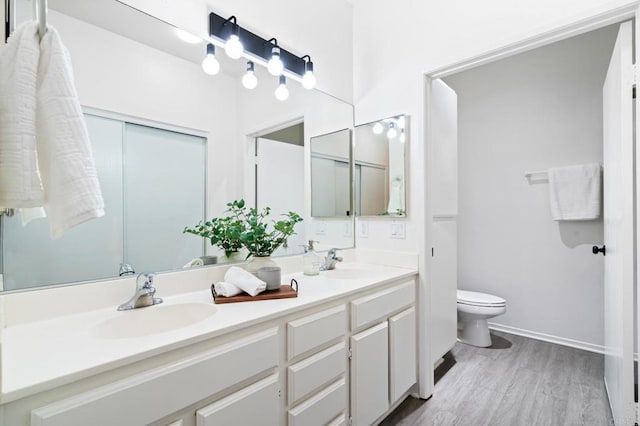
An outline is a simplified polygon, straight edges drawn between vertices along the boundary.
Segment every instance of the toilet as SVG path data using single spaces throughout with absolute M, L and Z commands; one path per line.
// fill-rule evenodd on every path
M 488 294 L 461 290 L 457 290 L 458 332 L 458 340 L 463 343 L 479 347 L 490 347 L 492 343 L 488 327 L 487 319 L 506 313 L 506 300 L 496 296 Z

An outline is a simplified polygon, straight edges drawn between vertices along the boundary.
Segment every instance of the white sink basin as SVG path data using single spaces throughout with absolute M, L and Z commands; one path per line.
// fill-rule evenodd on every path
M 217 308 L 212 305 L 201 303 L 176 303 L 172 304 L 161 304 L 148 307 L 118 312 L 118 315 L 95 325 L 92 329 L 92 334 L 100 338 L 113 339 L 139 337 L 171 331 L 192 325 L 208 318 L 215 314 Z

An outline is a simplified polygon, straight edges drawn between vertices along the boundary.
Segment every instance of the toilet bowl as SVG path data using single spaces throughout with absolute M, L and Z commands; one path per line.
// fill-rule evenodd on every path
M 496 296 L 483 293 L 460 290 L 457 290 L 457 296 L 458 326 L 458 340 L 463 343 L 479 347 L 490 347 L 492 343 L 487 323 L 487 319 L 506 313 L 506 300 Z

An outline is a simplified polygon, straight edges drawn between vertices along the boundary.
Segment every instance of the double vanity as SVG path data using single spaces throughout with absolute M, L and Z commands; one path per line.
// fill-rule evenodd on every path
M 386 256 L 360 256 L 354 249 L 336 269 L 311 278 L 295 271 L 299 257 L 281 259 L 285 281 L 295 278 L 300 285 L 297 298 L 214 305 L 208 285 L 225 273 L 223 266 L 159 275 L 156 280 L 157 294 L 165 299 L 161 305 L 117 312 L 117 305 L 95 309 L 101 302 L 82 299 L 91 291 L 80 286 L 45 290 L 49 295 L 37 295 L 53 303 L 63 298 L 62 306 L 32 318 L 20 311 L 28 304 L 29 292 L 4 295 L 7 325 L 3 332 L 0 424 L 57 426 L 94 425 L 316 425 L 369 425 L 380 421 L 413 390 L 417 375 L 416 308 L 417 260 L 404 256 L 398 263 L 379 261 Z M 134 289 L 132 280 L 113 281 L 115 294 Z M 107 283 L 94 284 L 98 297 Z M 74 304 L 66 299 L 75 291 Z

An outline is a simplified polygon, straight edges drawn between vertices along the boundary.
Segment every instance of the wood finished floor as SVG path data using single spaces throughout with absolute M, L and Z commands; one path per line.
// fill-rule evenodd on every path
M 603 382 L 603 356 L 598 354 L 499 332 L 492 332 L 493 347 L 487 348 L 477 348 L 458 343 L 445 358 L 445 362 L 435 371 L 435 392 L 429 400 L 422 400 L 409 397 L 380 424 L 385 426 L 396 425 L 408 426 L 417 425 L 503 426 L 536 425 L 564 426 L 585 425 L 603 426 L 610 425 L 611 414 Z

